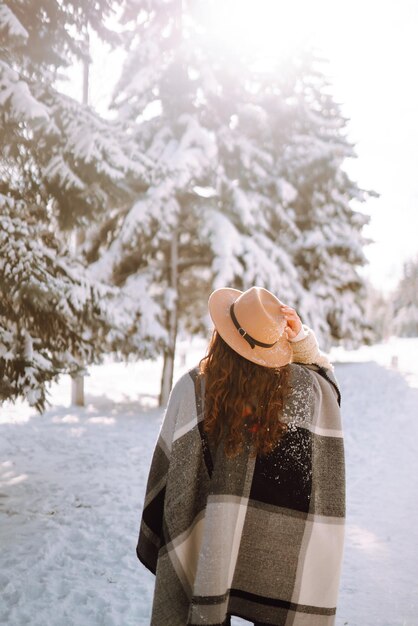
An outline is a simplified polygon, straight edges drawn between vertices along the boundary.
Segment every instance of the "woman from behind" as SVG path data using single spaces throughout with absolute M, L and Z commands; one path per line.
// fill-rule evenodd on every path
M 156 626 L 227 625 L 234 614 L 258 625 L 295 626 L 332 626 L 335 620 L 344 537 L 345 503 L 344 453 L 340 409 L 340 392 L 330 363 L 320 351 L 313 331 L 301 322 L 295 310 L 287 306 L 265 289 L 254 287 L 244 292 L 228 288 L 216 290 L 209 299 L 209 310 L 215 327 L 206 357 L 178 381 L 171 394 L 150 469 L 137 550 L 138 557 L 156 576 L 151 625 Z

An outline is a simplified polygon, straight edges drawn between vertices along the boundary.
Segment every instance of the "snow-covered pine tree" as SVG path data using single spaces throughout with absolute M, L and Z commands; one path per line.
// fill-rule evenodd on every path
M 251 86 L 251 101 L 239 105 L 233 123 L 239 134 L 228 133 L 228 145 L 234 145 L 233 153 L 237 158 L 237 174 L 234 180 L 240 194 L 257 214 L 252 242 L 259 250 L 264 251 L 276 267 L 273 278 L 259 274 L 250 283 L 258 280 L 297 308 L 303 320 L 313 327 L 324 350 L 342 339 L 349 347 L 373 340 L 373 332 L 365 315 L 365 301 L 366 291 L 363 280 L 358 273 L 358 267 L 366 263 L 363 247 L 370 241 L 362 235 L 362 227 L 369 221 L 369 217 L 351 207 L 353 201 L 360 203 L 377 193 L 359 188 L 343 169 L 344 159 L 356 156 L 353 147 L 347 139 L 345 129 L 347 120 L 342 116 L 339 105 L 332 98 L 331 89 L 323 70 L 324 61 L 312 50 L 301 50 L 282 60 L 268 78 L 251 68 L 249 60 L 244 63 L 251 70 L 245 78 L 245 83 Z M 227 79 L 229 87 L 236 76 L 244 76 L 245 70 L 241 68 Z M 263 257 L 259 266 L 271 274 L 271 266 Z M 249 159 L 252 154 L 263 155 L 263 161 Z M 249 274 L 242 268 L 242 277 Z M 291 278 L 290 285 L 283 277 Z M 233 279 L 239 284 L 239 276 Z
M 219 48 L 201 18 L 202 2 L 156 0 L 151 7 L 145 0 L 132 0 L 124 19 L 134 25 L 129 55 L 116 89 L 115 104 L 121 121 L 131 124 L 139 149 L 155 162 L 150 187 L 102 233 L 95 249 L 100 251 L 97 267 L 105 267 L 121 283 L 135 275 L 146 281 L 168 335 L 160 401 L 165 403 L 171 380 L 178 321 L 192 329 L 198 328 L 207 307 L 202 306 L 213 287 L 230 285 L 245 289 L 253 284 L 264 285 L 297 308 L 305 320 L 315 328 L 324 346 L 331 339 L 359 337 L 361 324 L 361 282 L 355 266 L 365 262 L 362 247 L 366 241 L 359 233 L 367 218 L 349 208 L 351 199 L 363 200 L 366 194 L 342 171 L 343 160 L 354 153 L 344 134 L 345 121 L 333 100 L 316 58 L 310 53 L 300 53 L 268 75 L 257 69 L 257 59 L 245 55 L 243 50 Z
M 332 96 L 332 88 L 324 72 L 324 61 L 312 50 L 285 59 L 279 72 L 281 100 L 275 126 L 286 146 L 279 163 L 283 177 L 296 191 L 289 205 L 298 233 L 292 244 L 292 257 L 302 289 L 302 297 L 297 296 L 296 307 L 305 321 L 315 330 L 323 348 L 328 350 L 332 343 L 342 341 L 349 347 L 373 340 L 373 333 L 365 314 L 366 289 L 358 268 L 367 262 L 363 249 L 370 241 L 362 233 L 363 226 L 368 223 L 370 217 L 352 208 L 353 201 L 360 203 L 377 193 L 362 189 L 344 171 L 344 160 L 356 156 L 353 145 L 348 141 L 346 134 L 347 119 L 342 115 L 340 106 Z
M 115 3 L 103 0 L 94 3 L 51 0 L 36 2 L 12 0 L 0 6 L 0 128 L 3 152 L 0 158 L 2 211 L 2 289 L 13 294 L 2 309 L 1 368 L 5 374 L 2 398 L 25 396 L 40 409 L 44 407 L 45 382 L 63 371 L 72 371 L 79 355 L 88 360 L 105 348 L 100 339 L 100 328 L 105 329 L 115 320 L 115 311 L 108 308 L 104 315 L 105 292 L 113 299 L 115 290 L 108 290 L 86 277 L 84 267 L 68 254 L 67 238 L 61 233 L 109 215 L 113 206 L 131 203 L 131 187 L 136 191 L 146 188 L 148 164 L 119 124 L 100 119 L 93 111 L 54 89 L 55 80 L 67 65 L 86 54 L 85 39 L 87 28 L 91 28 L 110 41 L 116 37 L 104 24 Z M 36 360 L 22 360 L 22 344 L 19 333 L 24 333 L 27 346 L 33 340 L 37 345 Z M 96 293 L 99 289 L 102 314 L 98 314 Z M 120 323 L 115 330 L 116 335 L 124 330 Z M 18 262 L 22 253 L 26 262 L 22 265 Z M 113 339 L 110 331 L 105 339 Z M 117 321 L 122 322 L 119 310 Z
M 5 401 L 22 397 L 39 410 L 43 410 L 46 398 L 46 383 L 56 378 L 60 372 L 79 372 L 78 362 L 81 357 L 89 363 L 98 357 L 98 350 L 105 338 L 106 320 L 101 313 L 99 303 L 105 291 L 83 279 L 83 267 L 60 250 L 60 243 L 48 227 L 46 217 L 42 220 L 43 207 L 32 204 L 27 206 L 23 200 L 14 198 L 9 194 L 0 196 L 1 225 L 0 232 L 0 282 L 1 286 L 0 317 L 0 400 Z
M 381 342 L 387 340 L 393 332 L 393 308 L 390 294 L 386 294 L 380 289 L 375 286 L 369 279 L 365 279 L 366 292 L 365 305 L 365 312 L 366 318 L 370 323 L 372 328 L 373 334 L 371 343 Z
M 393 326 L 392 331 L 397 335 L 401 337 L 418 337 L 418 256 L 405 262 L 403 266 L 403 274 L 395 291 L 392 298 L 393 318 Z
M 164 404 L 170 390 L 178 322 L 193 330 L 201 327 L 206 308 L 202 305 L 213 288 L 225 284 L 246 288 L 253 284 L 263 285 L 277 292 L 285 299 L 299 290 L 297 276 L 286 249 L 292 230 L 292 222 L 285 212 L 290 186 L 276 176 L 268 138 L 270 133 L 268 114 L 259 106 L 257 96 L 246 83 L 249 73 L 245 60 L 236 56 L 225 63 L 209 45 L 202 44 L 200 31 L 184 3 L 164 2 L 154 3 L 151 12 L 147 2 L 133 2 L 133 16 L 138 16 L 132 48 L 117 88 L 115 102 L 121 120 L 132 123 L 139 149 L 155 162 L 150 187 L 124 216 L 122 224 L 109 224 L 109 230 L 98 238 L 112 240 L 111 246 L 102 245 L 96 267 L 112 268 L 114 279 L 122 282 L 135 273 L 150 284 L 150 293 L 161 310 L 160 318 L 168 336 L 160 399 Z M 279 244 L 277 230 L 282 231 Z

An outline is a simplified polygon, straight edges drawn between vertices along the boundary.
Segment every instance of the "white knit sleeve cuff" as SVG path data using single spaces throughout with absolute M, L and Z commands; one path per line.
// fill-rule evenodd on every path
M 293 338 L 288 340 L 292 343 L 297 342 L 305 338 L 307 334 L 307 333 L 303 325 L 302 325 L 300 330 L 296 336 Z
M 326 368 L 333 370 L 333 366 L 329 361 L 328 357 L 320 351 L 316 337 L 312 329 L 303 324 L 306 336 L 297 342 L 292 342 L 293 362 L 304 363 L 309 364 L 314 363 Z

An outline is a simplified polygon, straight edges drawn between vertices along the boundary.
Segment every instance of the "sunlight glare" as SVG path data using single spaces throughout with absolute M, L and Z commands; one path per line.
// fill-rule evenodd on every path
M 310 41 L 314 31 L 320 26 L 318 19 L 318 8 L 316 4 L 305 0 L 297 0 L 293 2 L 285 2 L 281 0 L 215 0 L 211 2 L 203 3 L 203 17 L 206 31 L 217 46 L 251 55 L 255 55 L 259 58 L 270 59 L 274 62 L 287 55 L 293 49 Z

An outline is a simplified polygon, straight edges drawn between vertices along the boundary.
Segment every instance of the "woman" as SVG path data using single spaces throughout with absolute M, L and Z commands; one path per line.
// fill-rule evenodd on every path
M 151 624 L 157 626 L 228 625 L 232 614 L 259 625 L 294 626 L 329 626 L 334 625 L 343 550 L 345 511 L 345 465 L 340 410 L 340 392 L 330 363 L 320 351 L 313 331 L 302 323 L 296 311 L 262 288 L 254 287 L 244 292 L 226 288 L 216 290 L 209 299 L 209 310 L 215 329 L 205 358 L 178 381 L 172 390 L 151 465 L 137 548 L 138 559 L 156 575 Z

